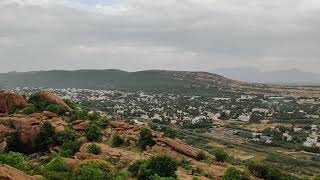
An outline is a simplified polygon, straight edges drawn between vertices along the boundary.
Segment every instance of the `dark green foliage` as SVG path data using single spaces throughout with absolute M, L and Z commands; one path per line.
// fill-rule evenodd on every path
M 71 157 L 79 151 L 80 147 L 80 145 L 78 141 L 77 140 L 71 141 L 72 140 L 68 140 L 64 142 L 63 143 L 60 148 L 59 152 L 61 156 L 66 157 Z
M 30 104 L 26 104 L 28 105 L 23 109 L 23 113 L 27 115 L 31 114 L 35 112 L 36 112 L 36 108 L 34 104 L 28 103 Z
M 24 155 L 19 153 L 11 152 L 7 153 L 9 154 L 0 154 L 0 164 L 6 164 L 10 166 L 14 167 L 18 169 L 27 172 L 25 171 L 29 171 L 33 168 L 32 167 L 26 160 Z
M 101 154 L 101 148 L 97 145 L 93 143 L 89 145 L 88 144 L 87 151 L 87 152 L 93 154 L 97 155 Z
M 34 105 L 36 112 L 40 112 L 44 111 L 49 104 L 46 102 L 42 101 L 38 93 L 34 94 L 33 94 L 29 96 L 28 101 L 29 103 Z
M 69 172 L 71 170 L 69 166 L 63 161 L 61 157 L 56 157 L 52 159 L 49 163 L 45 165 L 45 169 L 49 171 L 62 172 Z
M 249 175 L 233 167 L 229 168 L 225 171 L 225 172 L 222 178 L 222 180 L 248 180 L 250 179 Z
M 71 100 L 69 99 L 64 99 L 64 101 L 71 109 L 75 109 L 76 108 L 76 104 Z
M 100 117 L 96 122 L 100 127 L 104 127 L 104 128 L 108 126 L 110 122 L 110 120 L 104 117 Z
M 166 156 L 154 156 L 156 157 L 151 157 L 148 161 L 146 168 L 150 170 L 152 174 L 157 174 L 162 177 L 176 177 L 175 171 L 177 170 L 177 162 L 170 157 Z
M 175 137 L 175 131 L 170 128 L 168 128 L 164 131 L 164 135 L 167 137 L 174 139 Z
M 205 160 L 206 158 L 206 156 L 204 152 L 202 151 L 198 152 L 198 153 L 196 157 L 196 160 L 201 161 L 201 160 Z
M 145 160 L 138 160 L 136 161 L 128 167 L 128 171 L 132 177 L 137 177 L 140 173 L 140 169 L 144 168 L 145 165 L 146 167 L 147 161 Z
M 58 115 L 61 115 L 65 113 L 63 109 L 63 108 L 60 107 L 60 106 L 53 104 L 48 104 L 50 105 L 46 106 L 45 110 L 51 112 L 52 112 Z
M 171 158 L 167 156 L 154 156 L 156 157 L 152 157 L 148 160 L 140 160 L 135 162 L 131 165 L 129 166 L 128 171 L 131 175 L 131 176 L 136 177 L 140 180 L 149 180 L 153 179 L 153 177 L 157 175 L 160 177 L 169 177 L 176 178 L 175 170 L 176 171 L 177 170 L 177 166 L 178 166 L 177 162 Z
M 54 144 L 56 142 L 55 137 L 54 129 L 50 122 L 45 122 L 41 128 L 39 134 L 37 135 L 33 141 L 33 147 L 35 152 L 44 151 L 46 151 L 47 150 L 49 145 L 52 144 Z
M 151 130 L 146 128 L 145 128 L 141 130 L 140 135 L 139 141 L 138 143 L 139 147 L 143 150 L 148 146 L 153 146 L 155 143 L 153 139 Z
M 125 142 L 123 138 L 117 135 L 116 135 L 112 137 L 111 143 L 112 147 L 118 147 L 124 144 L 124 142 Z
M 6 141 L 7 145 L 7 149 L 8 151 L 19 152 L 23 153 L 24 152 L 24 148 L 22 142 L 20 140 L 20 133 L 17 131 L 11 133 L 10 134 L 7 138 Z
M 91 123 L 86 129 L 86 130 L 85 134 L 88 140 L 93 141 L 100 141 L 102 137 L 102 131 L 100 127 L 94 123 Z
M 64 142 L 71 141 L 75 141 L 76 139 L 76 134 L 73 130 L 69 129 L 67 129 L 62 132 L 58 134 L 57 135 L 57 141 L 61 146 Z
M 214 153 L 215 156 L 217 161 L 221 162 L 225 162 L 227 160 L 228 156 L 228 154 L 222 150 L 215 150 Z
M 182 161 L 181 159 L 178 163 L 179 166 L 186 170 L 190 170 L 192 167 L 190 164 L 190 162 L 184 159 Z
M 75 179 L 82 180 L 105 180 L 107 175 L 106 174 L 106 173 L 102 171 L 99 167 L 91 164 L 85 164 L 87 165 L 82 165 L 76 175 Z
M 270 180 L 288 180 L 297 179 L 297 178 L 287 174 L 285 174 L 278 170 L 271 167 L 271 166 L 259 163 L 253 162 L 252 162 L 248 164 L 248 168 L 252 174 L 253 175 L 259 178 L 262 178 Z
M 87 120 L 88 118 L 88 112 L 85 110 L 75 110 L 77 111 L 73 111 L 71 114 L 70 118 L 72 121 L 79 120 Z

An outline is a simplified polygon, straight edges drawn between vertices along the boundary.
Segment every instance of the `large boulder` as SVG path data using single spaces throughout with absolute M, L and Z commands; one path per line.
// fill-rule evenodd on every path
M 3 180 L 37 180 L 42 178 L 40 177 L 32 176 L 28 175 L 22 171 L 19 170 L 10 166 L 6 165 L 0 165 L 0 179 Z
M 25 107 L 27 104 L 27 102 L 24 97 L 11 93 L 0 93 L 0 113 L 6 113 L 10 112 L 11 109 L 15 107 Z
M 59 106 L 63 108 L 64 108 L 64 110 L 68 111 L 72 111 L 72 109 L 65 103 L 63 99 L 62 99 L 56 95 L 48 91 L 42 91 L 38 93 L 39 96 L 41 100 L 47 102 L 58 105 Z
M 51 118 L 51 114 L 48 118 L 48 114 L 44 113 L 35 113 L 28 116 L 18 115 L 13 115 L 5 117 L 0 117 L 0 124 L 8 124 L 14 127 L 10 127 L 6 126 L 7 127 L 0 126 L 4 131 L 2 132 L 8 132 L 10 130 L 7 128 L 11 128 L 11 130 L 19 130 L 20 134 L 20 139 L 23 144 L 25 147 L 26 152 L 31 152 L 32 150 L 32 142 L 34 138 L 38 135 L 39 131 L 43 124 L 47 121 L 51 123 L 54 128 L 55 133 L 59 133 L 65 130 L 67 123 L 60 118 L 56 117 Z M 1 133 L 4 136 L 8 134 L 8 133 L 5 134 Z

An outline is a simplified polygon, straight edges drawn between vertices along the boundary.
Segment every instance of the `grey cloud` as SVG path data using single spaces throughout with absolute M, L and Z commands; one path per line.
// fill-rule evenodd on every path
M 320 27 L 320 4 L 314 0 L 277 0 L 272 1 L 258 0 L 227 0 L 223 1 L 201 0 L 185 0 L 181 1 L 167 0 L 160 1 L 138 0 L 119 0 L 110 5 L 99 5 L 94 8 L 84 8 L 75 4 L 72 8 L 72 1 L 60 0 L 58 4 L 51 0 L 46 5 L 40 0 L 27 0 L 32 3 L 19 5 L 8 0 L 3 0 L 7 2 L 0 5 L 0 72 L 17 71 L 56 69 L 103 68 L 119 68 L 127 70 L 158 69 L 210 70 L 219 67 L 227 67 L 252 66 L 273 69 L 299 68 L 308 71 L 316 71 L 320 66 L 318 59 L 320 54 L 318 50 L 320 39 L 318 31 Z

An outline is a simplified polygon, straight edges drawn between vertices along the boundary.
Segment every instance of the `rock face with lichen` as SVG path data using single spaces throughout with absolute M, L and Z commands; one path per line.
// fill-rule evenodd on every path
M 27 104 L 27 102 L 24 97 L 15 94 L 9 93 L 0 93 L 0 113 L 6 113 L 10 112 L 13 108 L 18 107 L 25 107 Z

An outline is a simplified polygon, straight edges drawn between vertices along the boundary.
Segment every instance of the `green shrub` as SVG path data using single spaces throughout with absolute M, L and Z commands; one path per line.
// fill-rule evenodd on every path
M 140 174 L 140 170 L 141 170 L 143 166 L 146 166 L 147 162 L 146 160 L 138 160 L 136 161 L 128 167 L 128 171 L 130 174 L 130 176 L 135 177 L 136 177 Z
M 227 160 L 228 156 L 228 154 L 222 150 L 215 150 L 214 153 L 215 156 L 217 161 L 221 162 L 225 162 Z
M 88 140 L 93 141 L 100 141 L 102 137 L 102 132 L 101 128 L 97 125 L 93 123 L 91 123 L 86 129 L 85 134 Z
M 176 135 L 175 133 L 176 132 L 171 129 L 172 128 L 167 128 L 164 132 L 164 135 L 167 137 L 174 139 Z
M 206 156 L 204 152 L 202 151 L 198 152 L 198 153 L 196 157 L 197 162 L 198 161 L 205 160 L 206 158 Z
M 101 148 L 97 145 L 93 143 L 93 144 L 88 145 L 87 150 L 87 152 L 93 154 L 97 155 L 101 154 Z
M 177 169 L 177 162 L 170 157 L 166 156 L 154 156 L 149 159 L 147 164 L 146 169 L 150 170 L 151 173 L 159 175 L 161 177 L 172 177 L 176 178 L 176 176 L 175 172 Z
M 36 108 L 34 104 L 29 103 L 29 105 L 28 103 L 24 109 L 23 108 L 23 113 L 27 115 L 31 114 L 36 112 Z
M 192 174 L 195 175 L 201 175 L 203 171 L 203 170 L 198 167 L 194 168 L 192 168 L 191 171 Z
M 70 140 L 66 140 L 62 145 L 60 148 L 59 153 L 61 156 L 66 157 L 71 157 L 79 151 L 80 147 L 80 143 L 76 140 L 72 141 Z
M 32 167 L 26 160 L 24 155 L 20 153 L 12 152 L 7 153 L 9 154 L 0 154 L 0 164 L 6 164 L 8 165 L 16 168 L 23 171 L 28 171 L 32 169 Z
M 111 146 L 114 147 L 118 147 L 124 144 L 124 142 L 125 142 L 123 138 L 117 135 L 113 136 L 113 137 L 111 141 Z
M 184 159 L 182 161 L 181 159 L 178 163 L 178 165 L 182 168 L 186 170 L 190 170 L 192 167 L 190 164 L 190 162 Z
M 160 177 L 160 176 L 156 174 L 157 175 L 152 176 L 151 179 L 154 180 L 176 180 L 176 178 L 168 177 Z
M 56 113 L 54 114 L 61 115 L 65 113 L 65 112 L 62 107 L 59 106 L 55 104 L 49 104 L 46 108 L 45 110 L 51 112 Z
M 33 147 L 35 152 L 41 151 L 45 151 L 47 150 L 49 145 L 54 143 L 56 142 L 54 137 L 55 133 L 54 134 L 54 129 L 50 122 L 45 122 L 41 128 L 39 133 L 35 138 L 33 141 Z
M 153 139 L 152 133 L 150 129 L 145 128 L 141 130 L 140 135 L 139 141 L 138 143 L 139 147 L 143 150 L 146 149 L 147 146 L 152 146 L 156 143 L 155 142 Z
M 251 162 L 248 164 L 248 168 L 252 175 L 257 176 L 255 177 L 261 178 L 273 180 L 288 180 L 297 179 L 297 178 L 287 174 L 283 173 L 280 171 L 276 169 L 274 169 L 268 165 L 263 164 L 255 162 Z
M 76 175 L 75 179 L 82 180 L 105 180 L 106 178 L 106 173 L 101 170 L 98 166 L 90 164 L 86 164 L 88 165 L 83 165 L 81 166 L 76 174 Z
M 56 138 L 58 143 L 61 145 L 66 142 L 71 141 L 76 141 L 76 134 L 73 130 L 69 129 L 65 129 L 64 131 L 58 134 L 57 133 L 57 138 Z
M 37 112 L 41 112 L 45 110 L 48 105 L 48 103 L 41 100 L 41 99 L 38 93 L 34 94 L 33 94 L 29 96 L 28 101 L 29 103 L 34 105 L 35 107 L 35 111 Z
M 63 161 L 61 157 L 57 157 L 53 158 L 47 165 L 46 163 L 45 169 L 49 171 L 62 172 L 68 172 L 70 171 L 70 167 Z
M 11 133 L 10 134 L 7 138 L 6 140 L 7 146 L 7 150 L 10 151 L 23 153 L 24 152 L 24 148 L 22 143 L 20 139 L 20 133 L 17 131 Z
M 248 180 L 250 179 L 249 175 L 233 167 L 229 168 L 225 171 L 225 172 L 222 178 L 222 180 Z

